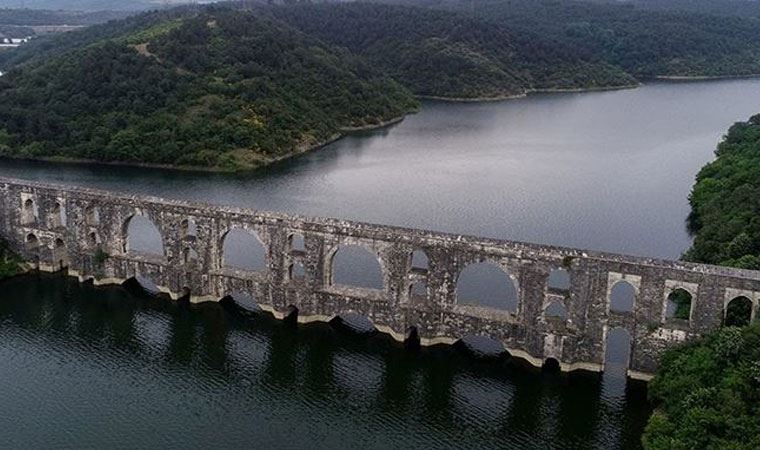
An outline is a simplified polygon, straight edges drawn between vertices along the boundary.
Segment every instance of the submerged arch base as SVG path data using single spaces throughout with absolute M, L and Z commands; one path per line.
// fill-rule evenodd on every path
M 549 357 L 558 361 L 561 372 L 567 373 L 577 371 L 595 372 L 600 373 L 604 371 L 604 364 L 583 362 L 573 363 L 565 363 L 554 357 Z M 122 286 L 128 279 L 114 278 L 97 278 L 93 276 L 82 276 L 75 271 L 68 269 L 69 276 L 77 278 L 80 283 L 92 281 L 93 285 L 98 287 L 115 286 Z M 520 349 L 508 347 L 502 342 L 505 350 L 512 357 L 526 362 L 536 368 L 542 368 L 547 358 L 537 358 Z M 439 345 L 454 345 L 460 338 L 441 336 L 433 338 L 425 338 L 417 335 L 419 345 L 423 347 L 431 347 Z M 307 315 L 297 314 L 297 324 L 322 323 L 330 323 L 337 315 Z M 399 343 L 406 343 L 408 332 L 399 332 L 386 325 L 373 324 L 377 331 L 389 336 Z M 262 312 L 268 313 L 278 320 L 287 320 L 291 314 L 290 309 L 278 310 L 272 305 L 257 303 Z M 192 304 L 199 304 L 208 302 L 219 303 L 222 299 L 212 295 L 196 296 L 191 294 L 188 301 Z M 184 292 L 175 293 L 166 287 L 157 285 L 158 290 L 175 301 L 187 296 Z M 628 369 L 628 377 L 637 380 L 648 381 L 652 379 L 654 375 Z M 52 267 L 40 266 L 38 270 L 51 273 L 59 272 Z

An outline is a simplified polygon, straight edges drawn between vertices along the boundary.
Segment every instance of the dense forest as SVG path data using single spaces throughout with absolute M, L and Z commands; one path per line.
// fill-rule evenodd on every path
M 679 10 L 667 11 L 654 11 L 628 3 L 619 4 L 557 0 L 388 0 L 395 3 L 420 5 L 457 12 L 474 19 L 501 24 L 516 34 L 531 33 L 552 41 L 561 42 L 577 52 L 621 68 L 636 78 L 644 80 L 660 76 L 730 76 L 760 74 L 760 18 L 712 15 Z
M 693 246 L 684 256 L 689 260 L 760 270 L 760 115 L 756 115 L 746 122 L 737 123 L 732 126 L 716 151 L 716 160 L 705 166 L 700 172 L 690 197 L 692 211 L 688 221 L 689 229 L 695 236 Z
M 445 11 L 395 6 L 394 5 L 350 4 L 321 4 L 271 8 L 267 11 L 305 32 L 332 44 L 347 48 L 363 57 L 421 96 L 464 98 L 493 97 L 519 95 L 533 89 L 556 89 L 593 88 L 636 85 L 636 80 L 618 68 L 603 62 L 597 62 L 558 42 L 545 41 L 538 35 L 528 32 L 516 34 L 497 24 L 475 20 Z
M 744 328 L 726 327 L 701 340 L 667 351 L 662 359 L 657 375 L 648 385 L 649 396 L 657 408 L 649 420 L 643 438 L 644 447 L 648 450 L 693 449 L 760 449 L 760 323 Z
M 92 41 L 76 35 L 81 45 L 70 44 L 65 50 L 51 49 L 44 58 L 33 59 L 0 78 L 0 133 L 4 155 L 19 157 L 60 157 L 104 161 L 119 161 L 226 169 L 255 167 L 332 139 L 343 129 L 377 124 L 413 111 L 418 105 L 408 91 L 344 50 L 334 49 L 273 19 L 227 9 L 212 9 L 207 12 L 169 20 L 154 20 L 153 12 L 121 25 L 123 33 L 101 39 L 104 27 L 86 31 L 98 39 Z

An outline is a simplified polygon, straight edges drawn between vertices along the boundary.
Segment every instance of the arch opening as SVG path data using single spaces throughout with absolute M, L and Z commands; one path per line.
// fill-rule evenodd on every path
M 422 300 L 426 299 L 428 295 L 428 288 L 427 283 L 423 281 L 419 281 L 411 284 L 409 290 L 409 294 L 410 298 Z
M 742 327 L 750 324 L 752 317 L 752 311 L 753 305 L 751 300 L 745 296 L 739 296 L 734 298 L 726 305 L 724 321 L 724 326 L 731 326 Z
M 571 280 L 569 271 L 563 268 L 554 268 L 550 273 L 548 279 L 548 285 L 549 289 L 560 291 L 569 291 L 571 286 Z
M 330 321 L 331 325 L 341 330 L 351 332 L 349 333 L 364 335 L 375 333 L 377 331 L 372 321 L 367 316 L 352 312 L 340 314 Z
M 467 266 L 459 275 L 456 288 L 457 298 L 457 304 L 498 309 L 516 313 L 519 305 L 517 284 L 511 276 L 501 268 L 490 262 L 482 262 Z
M 563 303 L 558 300 L 554 300 L 548 305 L 544 311 L 545 318 L 559 319 L 566 320 L 568 315 L 567 313 L 567 309 Z
M 56 261 L 58 265 L 58 269 L 61 270 L 68 266 L 68 254 L 65 242 L 60 238 L 56 238 L 54 242 L 54 261 Z
M 99 238 L 96 232 L 95 233 L 94 231 L 89 233 L 88 238 L 88 242 L 90 246 L 97 246 L 99 242 Z
M 630 362 L 632 339 L 631 335 L 625 328 L 618 327 L 608 330 L 605 340 L 605 344 L 604 371 L 613 373 L 615 375 L 619 375 L 626 376 Z
M 306 251 L 304 237 L 300 234 L 295 233 L 288 236 L 289 247 L 291 251 Z
M 239 228 L 233 228 L 226 233 L 223 239 L 223 266 L 226 267 L 251 271 L 266 271 L 268 267 L 267 256 L 266 250 L 261 240 L 255 232 L 246 230 Z
M 337 285 L 358 287 L 367 289 L 384 290 L 384 281 L 381 266 L 377 255 L 363 247 L 355 245 L 347 245 L 339 247 L 333 256 L 331 267 L 331 285 Z
M 130 278 L 123 283 L 123 285 L 126 289 L 135 294 L 150 297 L 157 297 L 163 294 L 162 293 L 155 282 L 146 276 L 140 275 L 135 275 L 134 277 Z
M 509 355 L 503 344 L 499 341 L 488 336 L 480 335 L 467 335 L 459 339 L 455 344 L 456 346 L 463 349 L 468 353 L 478 358 L 497 358 Z
M 22 215 L 21 219 L 23 224 L 28 224 L 32 223 L 36 221 L 36 208 L 34 200 L 29 198 L 23 202 Z
M 126 244 L 124 249 L 125 253 L 134 252 L 164 256 L 165 253 L 162 236 L 157 226 L 149 218 L 142 215 L 136 214 L 129 218 L 126 223 Z
M 241 309 L 249 312 L 258 313 L 262 311 L 260 307 L 256 301 L 251 293 L 243 291 L 238 290 L 234 290 L 224 298 L 230 301 L 236 306 Z
M 692 301 L 692 296 L 689 292 L 682 288 L 676 288 L 671 291 L 667 298 L 665 316 L 667 320 L 690 320 Z
M 99 225 L 100 221 L 100 216 L 99 209 L 95 206 L 88 206 L 85 210 L 85 221 L 87 225 L 94 226 Z
M 429 260 L 427 255 L 425 251 L 421 250 L 416 250 L 410 255 L 411 261 L 411 266 L 412 270 L 421 271 L 427 271 L 429 268 Z
M 633 285 L 625 280 L 622 280 L 615 283 L 610 291 L 609 306 L 609 311 L 617 313 L 631 313 L 634 309 L 636 295 L 636 291 Z
M 542 366 L 543 371 L 551 373 L 559 373 L 561 370 L 561 366 L 559 361 L 555 358 L 549 356 L 544 362 Z
M 39 246 L 39 240 L 35 234 L 31 233 L 30 233 L 26 236 L 25 240 L 27 248 L 31 249 L 35 248 Z
M 62 227 L 66 225 L 67 220 L 65 211 L 60 202 L 56 202 L 53 207 L 51 214 L 51 225 L 53 228 Z
M 306 278 L 304 266 L 300 263 L 296 262 L 289 266 L 289 278 L 292 280 L 302 280 Z
M 197 237 L 197 225 L 194 219 L 189 218 L 183 220 L 181 224 L 182 236 L 183 238 L 192 237 Z

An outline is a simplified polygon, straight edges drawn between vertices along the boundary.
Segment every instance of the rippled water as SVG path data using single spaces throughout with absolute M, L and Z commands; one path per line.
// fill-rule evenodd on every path
M 161 300 L 134 297 L 121 288 L 95 289 L 58 276 L 3 281 L 0 305 L 0 426 L 3 448 L 71 448 L 249 448 L 635 448 L 648 411 L 642 386 L 633 384 L 625 392 L 624 381 L 614 377 L 549 374 L 523 368 L 508 360 L 479 361 L 450 346 L 410 352 L 381 335 L 365 338 L 339 332 L 326 325 L 290 327 L 263 314 L 246 318 L 217 304 L 192 308 Z

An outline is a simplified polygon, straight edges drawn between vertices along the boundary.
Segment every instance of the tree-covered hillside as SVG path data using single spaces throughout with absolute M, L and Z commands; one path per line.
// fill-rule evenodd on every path
M 255 167 L 294 152 L 299 152 L 335 137 L 343 128 L 372 125 L 403 115 L 418 106 L 408 91 L 344 50 L 337 50 L 272 19 L 224 8 L 214 8 L 200 14 L 180 15 L 170 20 L 155 12 L 116 26 L 96 28 L 63 40 L 67 45 L 49 48 L 44 58 L 37 55 L 0 78 L 0 139 L 4 154 L 19 157 L 60 157 L 233 169 Z
M 394 3 L 413 4 L 459 12 L 475 19 L 497 23 L 507 27 L 514 34 L 531 33 L 556 42 L 561 42 L 578 52 L 619 67 L 640 80 L 661 76 L 730 76 L 760 74 L 760 19 L 749 17 L 732 17 L 680 11 L 653 11 L 630 4 L 594 3 L 566 0 L 388 0 Z
M 699 173 L 690 198 L 692 210 L 689 220 L 689 227 L 695 236 L 693 246 L 684 257 L 689 260 L 760 270 L 760 114 L 747 121 L 734 124 L 718 147 L 715 161 L 705 166 Z
M 345 47 L 362 56 L 419 95 L 442 97 L 470 98 L 518 95 L 533 89 L 557 89 L 592 88 L 634 85 L 636 81 L 621 70 L 603 62 L 595 61 L 558 42 L 549 42 L 530 32 L 516 34 L 497 24 L 469 19 L 463 15 L 429 9 L 360 3 L 300 5 L 270 8 L 271 13 L 308 34 L 312 34 L 329 43 Z

